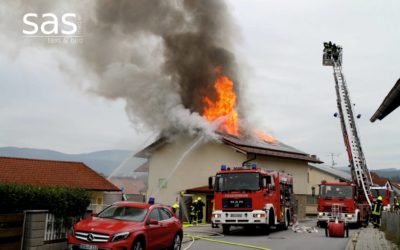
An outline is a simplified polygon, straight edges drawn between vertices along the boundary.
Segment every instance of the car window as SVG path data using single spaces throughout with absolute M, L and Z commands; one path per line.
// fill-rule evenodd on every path
M 157 208 L 153 209 L 150 213 L 150 214 L 148 218 L 149 220 L 151 219 L 155 220 L 160 221 L 160 217 L 159 212 Z
M 166 220 L 171 218 L 172 216 L 172 214 L 167 209 L 163 208 L 161 208 L 160 211 L 161 216 L 161 220 Z

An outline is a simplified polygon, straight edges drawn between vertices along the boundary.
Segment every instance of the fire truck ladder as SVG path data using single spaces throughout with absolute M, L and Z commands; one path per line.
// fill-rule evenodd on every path
M 333 72 L 335 81 L 335 85 L 337 97 L 337 102 L 343 137 L 348 154 L 353 181 L 356 185 L 358 194 L 363 193 L 367 202 L 371 206 L 370 196 L 371 194 L 370 187 L 373 185 L 370 173 L 367 167 L 366 161 L 362 150 L 361 143 L 357 130 L 356 123 L 354 118 L 353 107 L 352 105 L 344 76 L 342 72 L 342 47 L 329 43 L 324 43 L 323 64 L 325 66 L 333 66 Z

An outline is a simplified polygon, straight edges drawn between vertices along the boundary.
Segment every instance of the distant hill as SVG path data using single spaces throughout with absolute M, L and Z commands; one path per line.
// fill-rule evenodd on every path
M 370 169 L 371 172 L 375 172 L 376 173 L 381 177 L 387 178 L 393 180 L 400 181 L 400 169 L 392 168 L 388 168 L 386 169 Z M 335 169 L 336 169 L 350 173 L 350 168 L 348 167 L 335 167 Z
M 137 168 L 147 160 L 140 158 L 133 157 L 134 152 L 127 150 L 112 150 L 96 151 L 91 153 L 75 154 L 67 154 L 56 151 L 43 149 L 22 148 L 12 147 L 0 147 L 0 156 L 40 159 L 51 160 L 72 161 L 83 162 L 90 167 L 99 173 L 108 176 L 122 163 L 127 160 L 127 162 L 113 175 L 124 176 L 134 176 L 138 175 L 132 172 Z

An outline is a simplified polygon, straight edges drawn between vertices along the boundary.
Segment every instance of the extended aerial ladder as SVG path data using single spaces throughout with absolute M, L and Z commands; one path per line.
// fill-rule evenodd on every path
M 337 97 L 337 102 L 343 137 L 346 148 L 347 149 L 353 182 L 356 184 L 358 197 L 364 196 L 369 205 L 371 206 L 371 194 L 370 187 L 373 185 L 370 173 L 368 169 L 361 145 L 360 138 L 358 134 L 351 101 L 344 76 L 342 72 L 342 47 L 328 42 L 330 43 L 324 43 L 323 60 L 323 66 L 333 66 L 333 72 L 335 81 L 335 85 Z

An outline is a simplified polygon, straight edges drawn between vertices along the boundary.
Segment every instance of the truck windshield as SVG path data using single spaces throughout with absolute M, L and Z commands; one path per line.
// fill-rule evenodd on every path
M 377 198 L 379 196 L 386 197 L 386 189 L 377 189 L 371 188 L 371 192 L 372 192 L 374 198 Z
M 352 198 L 353 196 L 353 190 L 352 186 L 332 185 L 320 185 L 320 197 L 323 198 Z
M 216 177 L 216 187 L 215 187 L 217 192 L 238 191 L 255 191 L 260 189 L 260 175 L 257 173 L 227 173 L 225 174 L 218 174 Z

